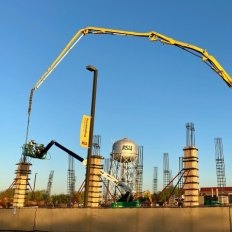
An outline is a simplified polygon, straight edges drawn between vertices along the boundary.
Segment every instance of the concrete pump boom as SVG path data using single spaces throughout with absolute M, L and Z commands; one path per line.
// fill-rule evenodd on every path
M 158 41 L 169 45 L 173 45 L 183 49 L 190 50 L 197 53 L 202 59 L 202 61 L 207 62 L 216 73 L 226 82 L 229 87 L 232 87 L 232 79 L 229 75 L 214 57 L 206 52 L 206 50 L 193 45 L 178 41 L 166 36 L 159 33 L 153 31 L 144 33 L 138 32 L 111 29 L 105 28 L 91 27 L 87 27 L 80 30 L 76 33 L 65 47 L 54 61 L 40 78 L 34 86 L 33 89 L 34 90 L 38 89 L 39 87 L 46 79 L 62 60 L 83 36 L 89 34 L 93 34 L 97 35 L 102 34 L 116 35 L 129 36 L 144 37 L 148 38 L 152 41 Z
M 143 37 L 147 38 L 151 41 L 158 41 L 165 44 L 176 46 L 180 48 L 190 52 L 199 57 L 217 73 L 225 82 L 229 87 L 232 87 L 232 79 L 229 75 L 220 64 L 212 55 L 208 54 L 206 50 L 201 48 L 194 45 L 188 44 L 187 43 L 175 40 L 169 37 L 153 31 L 144 33 L 106 28 L 92 27 L 85 27 L 87 28 L 80 29 L 72 38 L 61 52 L 45 72 L 39 79 L 31 90 L 28 109 L 28 122 L 26 136 L 26 143 L 27 141 L 28 131 L 30 118 L 30 114 L 32 105 L 33 94 L 35 90 L 37 90 L 40 86 L 52 72 L 59 64 L 70 51 L 80 40 L 84 35 L 91 34 L 97 35 L 104 34 L 113 35 L 128 36 Z

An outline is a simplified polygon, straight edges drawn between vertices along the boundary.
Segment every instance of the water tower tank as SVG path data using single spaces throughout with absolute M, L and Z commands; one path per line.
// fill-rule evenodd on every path
M 126 138 L 116 141 L 113 145 L 112 154 L 113 159 L 119 162 L 131 162 L 137 159 L 138 155 L 138 145 L 134 142 L 133 141 Z

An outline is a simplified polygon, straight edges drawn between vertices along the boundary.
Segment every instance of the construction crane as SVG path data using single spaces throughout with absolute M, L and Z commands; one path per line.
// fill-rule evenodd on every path
M 65 47 L 53 62 L 39 79 L 36 83 L 31 90 L 29 100 L 28 113 L 28 117 L 26 133 L 26 144 L 27 142 L 29 129 L 31 109 L 32 107 L 33 95 L 34 93 L 48 77 L 65 57 L 70 51 L 80 40 L 84 35 L 92 34 L 95 35 L 107 35 L 130 36 L 146 38 L 153 42 L 157 41 L 164 44 L 171 45 L 175 46 L 191 53 L 192 54 L 197 56 L 217 73 L 229 87 L 232 87 L 232 79 L 229 75 L 216 59 L 214 56 L 210 55 L 206 50 L 194 45 L 179 41 L 172 38 L 156 32 L 155 31 L 145 32 L 138 32 L 122 30 L 105 28 L 93 27 L 85 27 L 87 28 L 80 29 L 71 39 Z

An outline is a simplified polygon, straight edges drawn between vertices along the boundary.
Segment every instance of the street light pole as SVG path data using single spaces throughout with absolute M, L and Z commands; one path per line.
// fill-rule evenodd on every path
M 91 108 L 91 118 L 89 139 L 89 143 L 87 157 L 86 177 L 85 182 L 85 186 L 84 203 L 84 207 L 87 208 L 88 206 L 89 188 L 90 170 L 91 161 L 92 149 L 92 144 L 94 127 L 95 109 L 96 99 L 97 85 L 97 81 L 98 71 L 94 66 L 90 65 L 86 66 L 86 69 L 92 72 L 94 72 L 93 79 L 92 97 Z

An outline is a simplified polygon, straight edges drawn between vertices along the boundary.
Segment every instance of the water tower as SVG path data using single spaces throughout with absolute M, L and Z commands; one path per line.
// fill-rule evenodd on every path
M 141 168 L 143 167 L 142 163 L 143 159 L 142 149 L 133 141 L 127 138 L 122 138 L 124 139 L 119 140 L 114 143 L 112 148 L 112 152 L 110 155 L 110 166 L 108 172 L 116 178 L 121 181 L 125 182 L 125 184 L 131 188 L 134 192 L 142 191 L 142 189 L 140 189 L 142 185 L 141 180 L 142 182 L 142 177 L 143 171 Z M 119 190 L 114 186 L 110 183 L 108 183 L 108 191 L 116 197 L 119 195 Z

